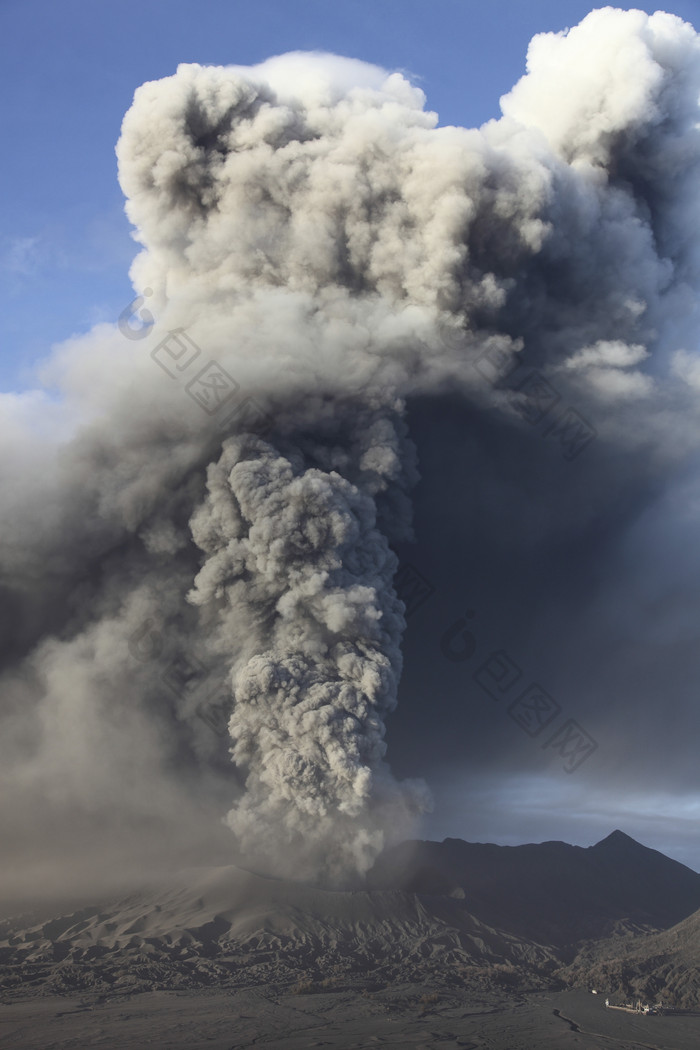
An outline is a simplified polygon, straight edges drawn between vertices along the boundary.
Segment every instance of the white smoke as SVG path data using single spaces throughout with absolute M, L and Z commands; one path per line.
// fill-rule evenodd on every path
M 156 662 L 128 660 L 128 640 L 155 627 L 160 658 L 187 657 L 228 697 L 232 756 L 246 783 L 227 820 L 251 863 L 337 879 L 367 868 L 389 834 L 404 835 L 428 801 L 424 786 L 394 781 L 384 758 L 385 716 L 395 707 L 401 667 L 402 604 L 393 590 L 394 543 L 411 535 L 409 491 L 416 478 L 415 455 L 403 422 L 406 398 L 458 391 L 482 408 L 487 398 L 473 363 L 484 353 L 537 365 L 596 416 L 603 441 L 656 443 L 662 457 L 684 448 L 696 444 L 696 425 L 687 426 L 697 379 L 689 340 L 697 326 L 700 43 L 693 29 L 672 15 L 595 11 L 570 33 L 537 36 L 530 47 L 527 74 L 502 101 L 504 117 L 477 130 L 441 126 L 407 78 L 352 60 L 314 54 L 283 55 L 253 68 L 182 65 L 174 76 L 138 88 L 118 145 L 119 175 L 141 250 L 131 276 L 155 323 L 141 340 L 106 325 L 58 350 L 47 374 L 64 389 L 64 403 L 53 407 L 61 447 L 50 453 L 35 434 L 26 449 L 36 480 L 4 455 L 7 483 L 0 571 L 19 623 L 5 677 L 8 725 L 3 760 L 7 786 L 26 780 L 39 795 L 59 782 L 66 805 L 140 810 L 145 804 L 134 769 L 147 769 L 163 811 L 210 788 L 219 800 L 227 782 L 195 717 L 198 702 L 185 690 L 165 701 Z M 206 416 L 149 354 L 170 332 L 183 330 L 203 352 L 195 370 L 212 358 L 269 418 L 266 433 Z M 514 424 L 519 398 L 497 389 L 495 405 Z M 135 775 L 133 796 L 114 798 L 113 788 L 128 767 Z M 4 439 L 13 441 L 24 410 L 13 401 Z M 183 748 L 199 762 L 199 774 L 180 772 Z M 635 424 L 639 403 L 646 403 L 643 434 Z

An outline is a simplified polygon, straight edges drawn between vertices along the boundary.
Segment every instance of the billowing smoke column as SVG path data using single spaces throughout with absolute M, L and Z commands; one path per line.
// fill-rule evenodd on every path
M 36 435 L 34 405 L 12 401 L 8 441 L 29 418 L 25 465 L 3 458 L 10 500 L 1 564 L 15 631 L 4 684 L 12 733 L 4 732 L 8 784 L 22 780 L 38 798 L 58 782 L 66 808 L 110 809 L 127 767 L 134 787 L 117 793 L 122 813 L 148 813 L 139 772 L 148 766 L 149 805 L 161 813 L 208 789 L 221 799 L 222 785 L 187 691 L 165 699 L 155 660 L 124 658 L 128 641 L 154 631 L 153 653 L 163 660 L 186 657 L 229 699 L 231 753 L 245 785 L 226 818 L 251 863 L 335 880 L 366 869 L 391 832 L 402 835 L 429 801 L 421 783 L 396 783 L 384 761 L 384 719 L 396 704 L 404 618 L 393 584 L 395 542 L 411 536 L 409 492 L 416 478 L 415 454 L 402 422 L 407 398 L 459 393 L 515 426 L 524 393 L 485 389 L 474 363 L 486 359 L 504 369 L 524 355 L 595 414 L 601 439 L 626 445 L 656 440 L 661 458 L 674 452 L 699 371 L 687 345 L 698 287 L 698 113 L 700 45 L 693 29 L 673 16 L 604 9 L 567 34 L 538 36 L 531 47 L 527 74 L 502 102 L 504 117 L 477 130 L 438 126 L 421 93 L 402 76 L 335 56 L 292 54 L 254 68 L 181 66 L 174 76 L 138 88 L 118 145 L 120 179 L 142 250 L 131 275 L 156 324 L 140 339 L 106 325 L 59 350 L 49 372 L 66 390 L 66 407 L 50 410 L 69 433 L 52 461 Z M 157 354 L 169 332 L 186 333 L 187 354 L 201 354 L 193 371 L 211 359 L 240 395 L 253 398 L 268 424 L 248 427 L 235 412 L 203 413 L 179 380 L 185 359 Z
M 404 823 L 426 800 L 419 784 L 397 787 L 384 763 L 384 715 L 394 707 L 401 665 L 400 638 L 404 626 L 403 607 L 391 587 L 397 561 L 378 525 L 376 497 L 389 486 L 396 485 L 404 471 L 397 427 L 387 413 L 366 413 L 359 406 L 354 419 L 346 418 L 335 449 L 279 441 L 277 447 L 251 435 L 227 440 L 220 460 L 208 468 L 208 496 L 192 517 L 192 536 L 207 556 L 189 599 L 200 606 L 220 602 L 224 630 L 234 652 L 244 624 L 247 636 L 232 673 L 235 704 L 230 723 L 234 760 L 248 772 L 245 794 L 228 819 L 247 853 L 261 864 L 284 849 L 313 870 L 320 869 L 319 847 L 324 851 L 322 867 L 334 877 L 365 870 L 383 844 L 383 827 L 389 818 Z

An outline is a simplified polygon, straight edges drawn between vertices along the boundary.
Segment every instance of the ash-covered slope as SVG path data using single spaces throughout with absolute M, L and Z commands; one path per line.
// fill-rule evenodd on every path
M 558 962 L 550 950 L 489 927 L 470 915 L 460 899 L 425 898 L 400 891 L 326 890 L 299 883 L 260 876 L 232 867 L 183 871 L 169 881 L 120 899 L 41 923 L 7 922 L 0 927 L 0 989 L 8 990 L 30 986 L 59 992 L 86 989 L 122 991 L 193 987 L 210 984 L 238 987 L 274 983 L 290 984 L 301 979 L 318 983 L 369 975 L 382 980 L 423 981 L 427 975 L 439 973 L 441 981 L 463 983 L 467 974 L 500 983 L 527 983 L 534 987 L 546 985 Z
M 624 998 L 640 996 L 651 1001 L 661 1000 L 667 1005 L 683 1008 L 697 1009 L 700 1004 L 700 910 L 669 929 L 656 934 L 643 935 L 626 940 L 613 939 L 588 945 L 572 965 L 561 972 L 562 979 L 574 983 L 592 983 Z
M 485 923 L 505 929 L 518 936 L 563 948 L 586 939 L 605 937 L 625 929 L 666 929 L 700 908 L 700 876 L 687 867 L 639 843 L 619 830 L 592 846 L 586 848 L 555 841 L 511 847 L 449 839 L 438 842 L 406 842 L 382 854 L 368 877 L 375 888 L 392 886 L 408 892 L 441 895 L 464 893 L 466 909 Z
M 231 866 L 187 870 L 122 898 L 50 919 L 22 919 L 0 923 L 0 989 L 123 992 L 202 986 L 245 987 L 264 985 L 328 987 L 329 982 L 431 982 L 463 988 L 467 983 L 530 988 L 552 987 L 552 982 L 595 983 L 612 990 L 651 986 L 676 989 L 676 1000 L 693 1001 L 698 989 L 682 972 L 700 961 L 700 875 L 617 831 L 591 848 L 581 848 L 554 841 L 511 848 L 453 840 L 406 843 L 383 855 L 373 870 L 368 889 L 329 890 L 301 882 L 263 876 Z

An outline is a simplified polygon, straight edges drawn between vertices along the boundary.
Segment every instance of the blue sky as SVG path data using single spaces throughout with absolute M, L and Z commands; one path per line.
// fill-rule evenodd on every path
M 257 0 L 252 4 L 233 0 L 123 0 L 117 6 L 83 0 L 0 0 L 0 75 L 3 81 L 2 134 L 4 150 L 0 237 L 0 390 L 18 390 L 35 385 L 32 366 L 48 354 L 52 344 L 89 329 L 95 322 L 114 320 L 132 296 L 127 270 L 135 252 L 117 180 L 114 149 L 123 116 L 139 83 L 171 74 L 179 62 L 250 64 L 281 52 L 298 49 L 328 50 L 412 73 L 443 122 L 474 126 L 498 114 L 498 99 L 524 71 L 527 43 L 534 33 L 576 24 L 593 6 L 578 0 L 495 0 L 434 0 L 429 4 L 411 0 Z M 700 22 L 699 0 L 674 0 L 669 9 L 691 21 Z M 637 4 L 651 13 L 657 5 Z

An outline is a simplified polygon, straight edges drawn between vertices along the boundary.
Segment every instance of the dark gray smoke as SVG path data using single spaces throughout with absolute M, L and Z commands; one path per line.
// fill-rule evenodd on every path
M 504 117 L 477 130 L 438 126 L 420 91 L 400 75 L 336 56 L 292 53 L 249 69 L 182 65 L 174 76 L 138 88 L 118 145 L 119 175 L 141 251 L 131 270 L 144 320 L 100 327 L 57 350 L 46 371 L 64 399 L 51 403 L 40 394 L 6 395 L 1 581 L 5 608 L 1 797 L 16 800 L 0 816 L 16 849 L 28 824 L 47 836 L 64 822 L 117 837 L 152 820 L 189 843 L 203 816 L 224 812 L 244 858 L 255 865 L 338 880 L 366 870 L 389 836 L 404 836 L 430 800 L 420 781 L 396 782 L 385 760 L 385 717 L 396 705 L 404 616 L 393 585 L 396 543 L 411 537 L 410 491 L 418 475 L 404 420 L 407 399 L 454 395 L 509 427 L 525 426 L 533 392 L 497 381 L 524 359 L 597 426 L 598 439 L 620 453 L 644 451 L 652 471 L 678 462 L 698 444 L 694 402 L 700 382 L 693 341 L 697 323 L 700 46 L 695 30 L 672 15 L 595 11 L 570 33 L 535 38 L 526 75 L 502 101 Z M 229 721 L 225 746 L 206 720 L 215 703 Z M 238 779 L 224 759 L 229 745 Z

